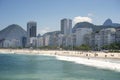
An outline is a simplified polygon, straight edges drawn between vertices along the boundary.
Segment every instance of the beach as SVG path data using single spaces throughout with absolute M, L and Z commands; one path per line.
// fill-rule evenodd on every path
M 9 53 L 13 54 L 11 53 L 20 54 L 43 54 L 44 56 L 44 54 L 48 55 L 46 54 L 50 55 L 54 55 L 69 56 L 79 57 L 92 58 L 103 58 L 107 59 L 105 58 L 116 59 L 120 59 L 120 53 L 111 53 L 109 52 L 105 53 L 107 52 L 95 51 L 73 51 L 59 50 L 41 50 L 27 49 L 0 49 L 0 52 L 3 53 Z
M 115 71 L 120 72 L 120 53 L 110 53 L 100 52 L 92 51 L 88 52 L 82 51 L 67 51 L 51 50 L 39 50 L 23 49 L 0 49 L 0 53 L 7 54 L 5 53 L 9 54 L 7 53 L 12 54 L 21 54 L 36 55 L 41 55 L 54 56 L 57 58 L 55 59 L 61 60 L 74 62 L 78 64 L 82 64 L 88 66 L 90 66 L 102 69 L 114 70 Z

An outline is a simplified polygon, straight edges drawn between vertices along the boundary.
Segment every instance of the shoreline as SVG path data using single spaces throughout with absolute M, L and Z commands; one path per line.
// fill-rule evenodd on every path
M 102 59 L 100 58 L 105 59 L 120 59 L 120 53 L 109 53 L 111 52 L 107 53 L 99 51 L 73 51 L 59 50 L 36 50 L 32 49 L 34 50 L 28 49 L 0 49 L 0 53 L 4 53 L 19 54 L 44 54 L 53 55 L 68 56 L 80 57 L 89 58 L 96 58 L 100 59 L 98 58 Z
M 90 52 L 76 51 L 66 51 L 50 50 L 37 50 L 21 49 L 0 49 L 0 53 L 7 54 L 19 54 L 38 55 L 53 56 L 57 59 L 60 60 L 68 61 L 73 62 L 78 64 L 82 64 L 88 66 L 94 67 L 102 69 L 112 70 L 118 72 L 120 72 L 120 53 L 110 53 L 96 52 L 92 52 L 94 53 Z M 114 56 L 110 56 L 112 55 L 114 54 Z M 96 56 L 94 55 L 99 54 Z M 107 55 L 107 57 L 104 56 Z
M 60 60 L 74 62 L 75 63 L 84 65 L 97 68 L 99 69 L 103 69 L 110 70 L 117 72 L 120 72 L 120 63 L 118 63 L 112 62 L 108 60 L 109 61 L 102 60 L 92 59 L 88 59 L 79 57 L 75 57 L 61 56 L 56 56 L 57 59 Z

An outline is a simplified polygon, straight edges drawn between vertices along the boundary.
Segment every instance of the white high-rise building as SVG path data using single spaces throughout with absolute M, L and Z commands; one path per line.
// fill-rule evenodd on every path
M 115 36 L 116 30 L 113 28 L 108 28 L 100 30 L 100 32 L 99 33 L 95 33 L 94 40 L 95 44 L 94 45 L 98 50 L 102 48 L 104 45 L 108 45 L 115 42 Z
M 37 38 L 35 37 L 31 37 L 30 40 L 30 46 L 32 47 L 36 47 L 37 45 Z
M 61 33 L 65 35 L 65 36 L 70 35 L 71 35 L 72 31 L 72 20 L 70 19 L 65 19 L 67 18 L 61 20 Z
M 102 43 L 102 45 L 109 45 L 111 43 L 115 42 L 115 36 L 116 30 L 113 28 L 108 28 L 106 29 L 102 29 L 100 32 Z
M 103 41 L 102 39 L 103 39 L 101 34 L 99 33 L 95 33 L 93 39 L 94 37 L 94 46 L 96 50 L 99 50 Z
M 119 26 L 116 30 L 116 42 L 120 43 L 120 28 Z
M 71 44 L 72 40 L 72 20 L 70 19 L 65 18 L 61 20 L 61 33 L 65 36 L 63 37 L 64 41 L 64 46 L 69 46 L 73 44 Z
M 88 34 L 91 34 L 92 32 L 92 28 L 79 28 L 77 29 L 75 35 L 76 33 L 76 46 L 79 46 L 83 44 L 86 44 L 85 36 Z
M 50 42 L 50 35 L 45 35 L 44 38 L 44 46 L 49 46 Z
M 43 45 L 43 37 L 37 37 L 37 47 L 42 47 Z
M 63 43 L 64 39 L 63 41 L 64 35 L 63 34 L 59 34 L 58 37 L 58 46 L 61 47 L 59 46 L 63 45 Z
M 21 43 L 20 40 L 14 39 L 10 40 L 4 40 L 2 46 L 3 47 L 8 48 L 6 47 L 10 48 L 8 47 L 12 48 L 21 47 Z

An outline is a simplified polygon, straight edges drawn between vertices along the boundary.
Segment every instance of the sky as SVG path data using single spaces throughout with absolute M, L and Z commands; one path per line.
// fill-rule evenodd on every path
M 27 26 L 27 22 L 32 21 L 36 21 L 37 23 L 37 33 L 43 34 L 50 31 L 60 30 L 60 20 L 64 18 L 69 18 L 73 20 L 73 25 L 74 27 L 75 23 L 80 22 L 87 21 L 96 25 L 100 25 L 108 18 L 112 19 L 112 21 L 116 23 L 120 23 L 120 0 L 0 0 L 0 31 L 9 25 L 13 24 L 17 24 L 21 26 L 22 28 L 26 30 Z

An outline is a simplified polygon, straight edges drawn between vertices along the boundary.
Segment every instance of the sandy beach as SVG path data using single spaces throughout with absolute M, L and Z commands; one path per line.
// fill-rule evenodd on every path
M 58 59 L 61 60 L 74 62 L 78 64 L 82 64 L 88 66 L 90 66 L 98 68 L 107 69 L 116 71 L 120 72 L 120 53 L 113 53 L 97 52 L 93 51 L 89 52 L 77 51 L 67 51 L 51 50 L 38 50 L 22 49 L 0 49 L 0 53 L 4 54 L 8 53 L 6 54 L 22 54 L 37 55 L 42 55 L 55 56 L 57 60 Z
M 24 49 L 0 49 L 0 52 L 3 53 L 11 53 L 12 55 L 12 53 L 16 54 L 14 53 L 19 54 L 43 54 L 54 55 L 69 56 L 79 57 L 92 58 L 106 58 L 104 59 L 109 58 L 112 59 L 110 58 L 115 59 L 120 59 L 120 53 L 108 53 L 102 52 L 98 51 L 100 52 L 96 51 L 91 51 L 87 52 L 83 51 L 72 51 L 58 50 L 38 50 Z

